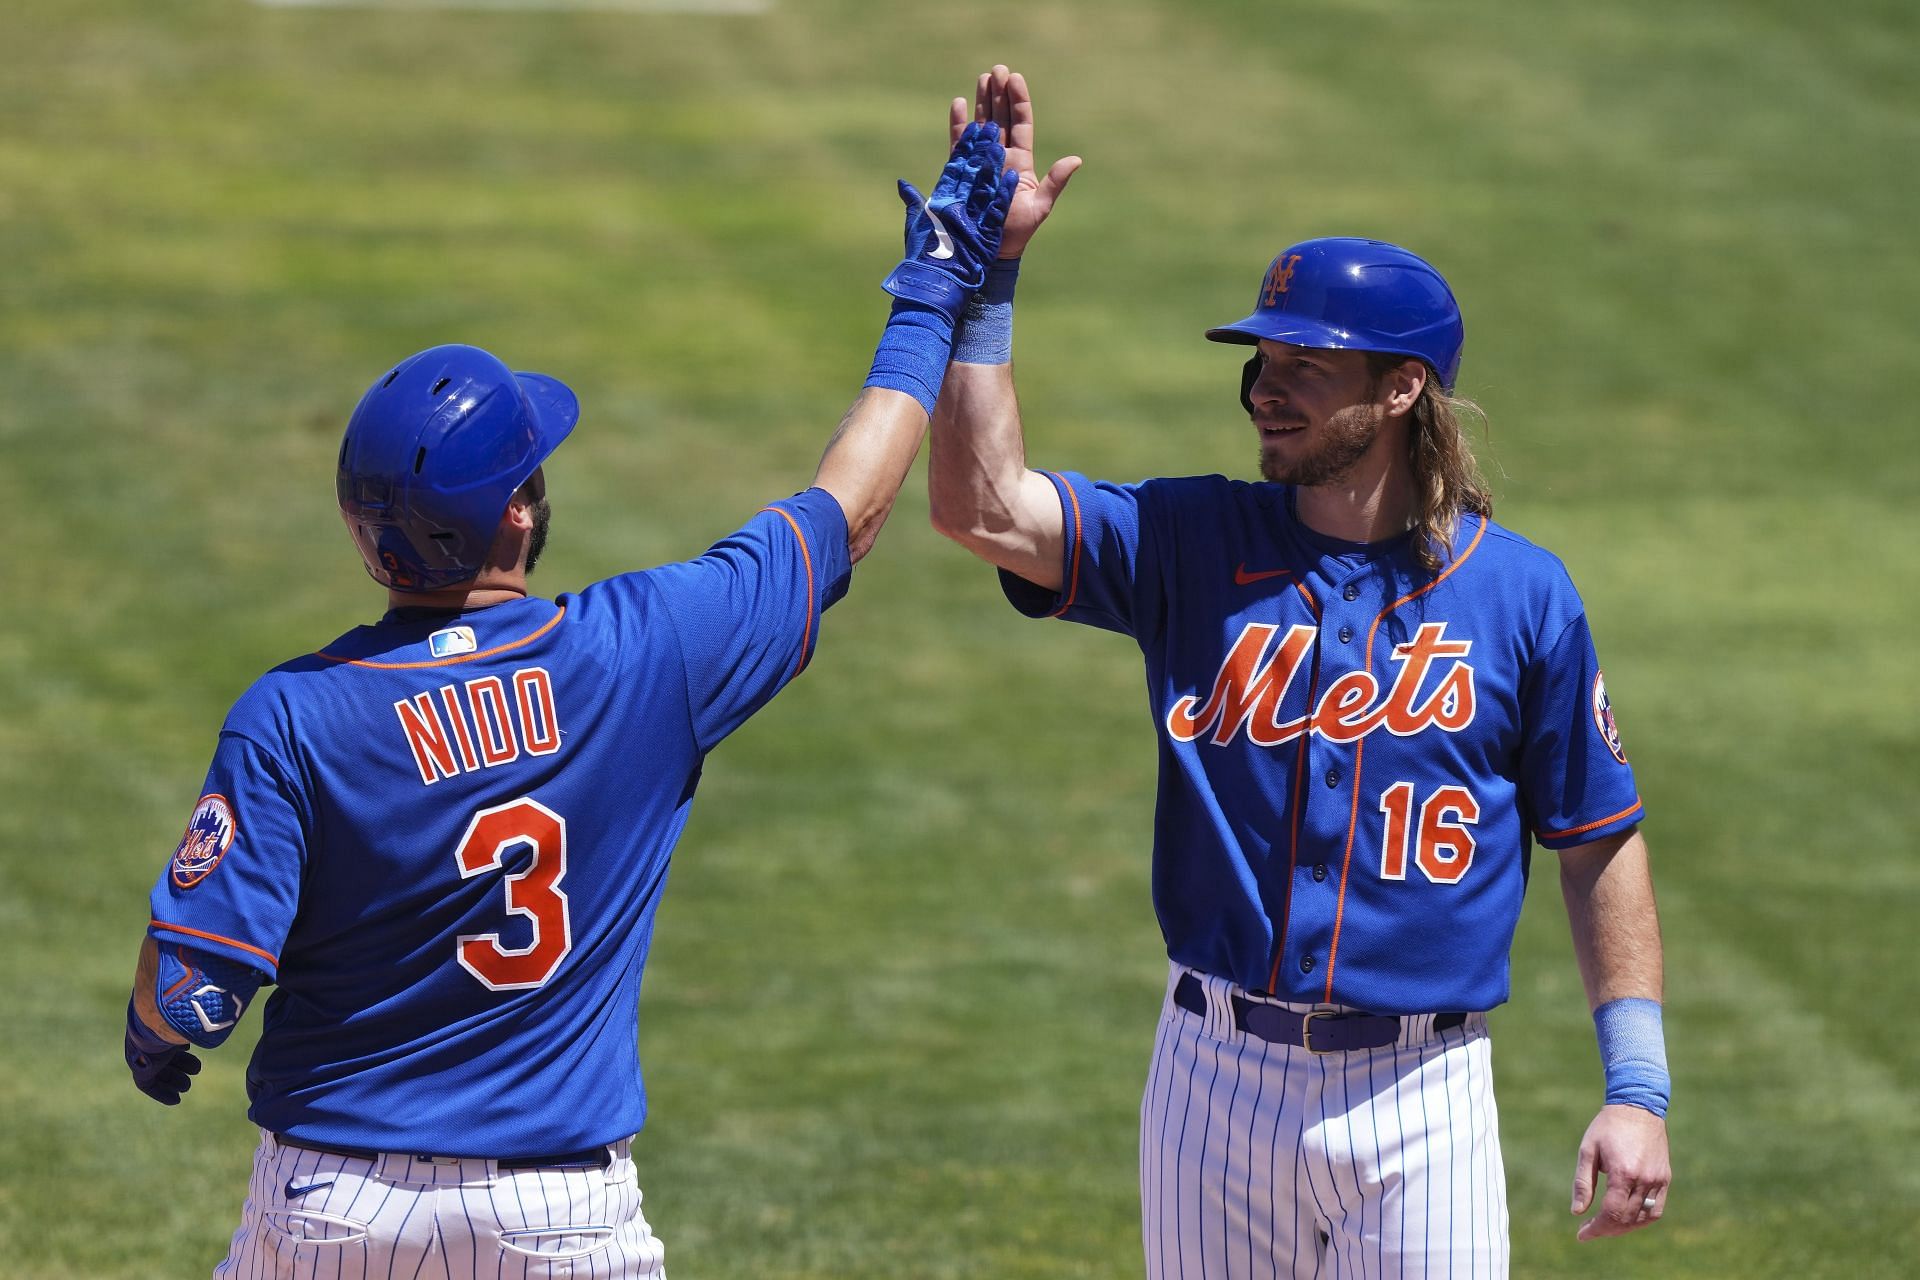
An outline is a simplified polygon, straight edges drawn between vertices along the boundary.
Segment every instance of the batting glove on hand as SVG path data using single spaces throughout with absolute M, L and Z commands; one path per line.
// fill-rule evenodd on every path
M 968 124 L 956 144 L 929 198 L 902 179 L 897 186 L 907 209 L 904 259 L 883 281 L 882 289 L 898 298 L 924 304 L 957 321 L 969 300 L 985 281 L 987 269 L 996 259 L 1008 210 L 1020 179 L 1017 171 L 1003 171 L 1005 153 L 996 123 Z
M 201 1063 L 185 1044 L 172 1043 L 152 1034 L 140 1020 L 130 999 L 125 1040 L 125 1057 L 136 1085 L 141 1091 L 164 1105 L 177 1105 L 191 1086 L 191 1078 L 201 1070 Z

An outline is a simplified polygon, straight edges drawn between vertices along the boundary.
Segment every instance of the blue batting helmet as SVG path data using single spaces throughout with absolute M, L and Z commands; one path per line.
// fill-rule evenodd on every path
M 1380 241 L 1341 236 L 1307 240 L 1282 251 L 1271 263 L 1263 279 L 1253 313 L 1240 321 L 1205 331 L 1209 340 L 1248 345 L 1267 339 L 1310 348 L 1359 350 L 1417 357 L 1431 365 L 1443 388 L 1452 391 L 1459 366 L 1464 335 L 1460 309 L 1447 282 L 1433 266 L 1404 248 Z
M 558 380 L 536 373 L 514 372 L 490 353 L 471 346 L 443 344 L 407 358 L 367 390 L 349 421 L 339 456 L 336 488 L 339 507 L 371 576 L 391 589 L 424 593 L 474 577 L 483 566 L 512 495 L 571 432 L 580 412 L 575 394 Z

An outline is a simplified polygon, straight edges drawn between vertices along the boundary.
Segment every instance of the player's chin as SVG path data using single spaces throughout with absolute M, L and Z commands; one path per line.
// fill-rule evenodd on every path
M 1295 440 L 1305 432 L 1296 429 L 1292 432 L 1261 432 L 1258 462 L 1260 474 L 1270 483 L 1292 483 L 1299 468 L 1299 447 Z

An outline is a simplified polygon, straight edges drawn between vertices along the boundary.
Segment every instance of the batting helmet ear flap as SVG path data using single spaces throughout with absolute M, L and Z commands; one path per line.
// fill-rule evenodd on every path
M 1254 412 L 1254 406 L 1251 397 L 1251 392 L 1264 366 L 1265 356 L 1257 350 L 1244 364 L 1241 377 L 1240 402 L 1250 417 Z

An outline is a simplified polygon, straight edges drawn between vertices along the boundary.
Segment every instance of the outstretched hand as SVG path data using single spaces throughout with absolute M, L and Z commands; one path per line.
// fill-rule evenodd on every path
M 906 207 L 905 258 L 883 282 L 883 288 L 894 296 L 933 307 L 956 321 L 970 296 L 980 287 L 1001 243 L 1004 223 L 1015 184 L 1015 174 L 1004 168 L 1005 156 L 1000 130 L 990 123 L 972 123 L 957 133 L 949 159 L 928 197 L 903 180 L 898 183 L 899 195 Z
M 962 96 L 952 100 L 949 119 L 951 140 L 957 144 L 970 121 L 996 123 L 1005 146 L 1005 167 L 1019 176 L 998 249 L 1000 259 L 1019 258 L 1033 235 L 1051 212 L 1055 202 L 1083 161 L 1079 156 L 1066 156 L 1054 162 L 1042 177 L 1037 171 L 1034 155 L 1034 111 L 1024 76 L 998 64 L 980 75 L 972 108 Z
M 1619 1235 L 1651 1225 L 1664 1214 L 1671 1177 L 1665 1119 L 1630 1104 L 1604 1106 L 1586 1131 L 1578 1153 L 1570 1212 L 1578 1216 L 1593 1204 L 1597 1175 L 1604 1175 L 1606 1185 L 1599 1212 L 1580 1226 L 1577 1235 L 1580 1240 Z

